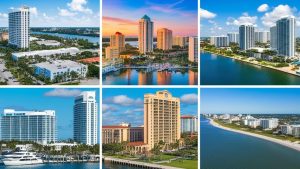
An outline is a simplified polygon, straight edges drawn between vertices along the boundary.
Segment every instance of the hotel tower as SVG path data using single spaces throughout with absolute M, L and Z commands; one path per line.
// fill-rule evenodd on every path
M 144 143 L 148 145 L 151 150 L 155 144 L 157 144 L 161 141 L 163 141 L 167 147 L 170 143 L 174 143 L 180 139 L 180 102 L 179 98 L 172 97 L 171 93 L 166 90 L 163 91 L 159 91 L 154 94 L 145 94 L 144 97 Z
M 85 91 L 75 98 L 74 113 L 74 131 L 73 129 L 74 135 L 74 140 L 77 142 L 89 145 L 93 145 L 97 144 L 98 141 L 97 136 L 98 130 L 97 132 L 98 116 L 98 108 L 96 99 L 96 95 L 95 91 Z
M 139 45 L 139 52 L 142 54 L 144 54 L 148 52 L 152 52 L 153 50 L 153 23 L 150 18 L 146 15 L 144 15 L 139 21 L 139 33 L 138 37 Z
M 172 31 L 166 28 L 162 28 L 157 30 L 157 48 L 160 49 L 164 50 L 168 50 L 172 49 L 172 39 L 173 41 L 172 35 Z
M 105 50 L 106 54 L 106 57 L 107 59 L 112 58 L 119 58 L 121 52 L 125 50 L 125 36 L 120 32 L 116 32 L 115 34 L 110 36 L 110 45 L 108 48 L 107 46 Z
M 8 22 L 9 28 L 9 44 L 12 45 L 13 45 L 19 48 L 29 48 L 29 33 L 30 15 L 29 8 L 27 7 L 23 7 L 18 10 L 10 13 L 9 14 L 9 24 Z

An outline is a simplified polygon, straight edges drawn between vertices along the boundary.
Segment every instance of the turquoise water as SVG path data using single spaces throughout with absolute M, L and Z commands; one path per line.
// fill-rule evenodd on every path
M 201 140 L 200 146 L 201 154 L 201 169 L 300 169 L 300 152 L 297 151 L 278 144 L 261 139 L 220 129 L 210 125 L 208 119 L 201 118 L 201 128 L 200 132 Z
M 133 69 L 125 69 L 127 70 L 122 70 L 115 72 L 109 73 L 105 75 L 103 75 L 103 84 L 106 85 L 196 85 L 198 81 L 198 73 L 190 70 L 187 70 L 185 73 L 172 71 L 173 72 L 162 71 L 164 72 L 153 72 L 147 73 Z
M 99 43 L 100 38 L 98 37 L 85 36 L 81 35 L 74 35 L 68 34 L 54 33 L 38 32 L 32 32 L 32 34 L 43 34 L 57 36 L 62 38 L 73 39 L 86 39 L 90 42 L 95 43 Z
M 65 163 L 63 164 L 59 163 L 57 164 L 47 164 L 35 165 L 17 166 L 8 166 L 0 165 L 0 169 L 98 169 L 100 168 L 100 164 L 98 163 Z
M 259 66 L 246 63 L 229 58 L 204 52 L 205 53 L 201 53 L 201 60 L 200 65 L 201 63 L 200 70 L 201 68 L 200 83 L 203 85 L 300 85 L 300 77 L 275 70 Z

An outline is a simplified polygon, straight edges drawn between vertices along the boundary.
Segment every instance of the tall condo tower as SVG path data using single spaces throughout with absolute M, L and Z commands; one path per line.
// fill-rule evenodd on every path
M 98 116 L 98 108 L 96 98 L 96 92 L 94 91 L 85 91 L 75 98 L 74 113 L 74 131 L 73 129 L 74 135 L 74 140 L 80 143 L 86 144 L 89 145 L 93 145 L 97 144 L 98 141 L 97 136 L 98 130 L 97 132 Z
M 198 37 L 189 37 L 188 55 L 188 60 L 191 62 L 198 62 Z
M 166 28 L 162 28 L 157 30 L 157 47 L 158 49 L 167 50 L 172 49 L 172 42 L 173 40 L 172 35 L 172 31 Z
M 276 50 L 277 50 L 277 28 L 278 27 L 274 26 L 270 28 L 270 43 L 271 49 Z
M 296 23 L 295 21 L 295 17 L 291 16 L 287 17 L 285 17 L 281 19 L 276 22 L 277 34 L 277 47 L 278 55 L 281 55 L 287 57 L 291 57 L 295 55 L 295 41 L 296 43 L 295 34 L 295 27 Z
M 139 33 L 138 37 L 139 45 L 139 52 L 142 54 L 144 54 L 148 52 L 152 52 L 153 50 L 153 23 L 150 18 L 146 15 L 144 15 L 139 21 Z
M 241 51 L 242 50 L 247 50 L 253 47 L 254 47 L 255 43 L 253 42 L 255 42 L 255 38 L 254 27 L 253 25 L 241 25 L 239 28 L 239 34 L 240 38 L 239 43 Z
M 9 20 L 8 18 L 9 24 L 8 22 L 9 28 L 9 44 L 12 45 L 13 45 L 19 48 L 29 48 L 29 33 L 30 15 L 29 8 L 27 7 L 23 7 L 16 11 L 14 11 L 9 13 Z

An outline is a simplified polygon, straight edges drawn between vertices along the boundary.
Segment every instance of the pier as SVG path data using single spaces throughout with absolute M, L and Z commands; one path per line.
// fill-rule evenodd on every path
M 138 168 L 153 169 L 181 169 L 181 168 L 166 166 L 150 163 L 148 163 L 136 161 L 121 159 L 110 157 L 103 157 L 103 159 L 104 161 L 109 162 L 115 164 L 124 165 Z

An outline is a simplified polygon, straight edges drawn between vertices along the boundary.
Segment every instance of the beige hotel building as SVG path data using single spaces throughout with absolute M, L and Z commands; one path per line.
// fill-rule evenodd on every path
M 105 51 L 106 59 L 117 58 L 119 58 L 121 52 L 125 50 L 125 37 L 122 33 L 118 32 L 114 33 L 116 34 L 110 36 L 110 46 L 105 48 Z
M 167 50 L 172 49 L 172 31 L 166 28 L 162 28 L 157 30 L 157 47 L 158 49 Z

